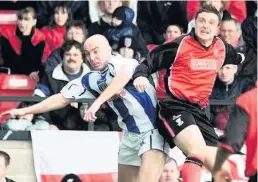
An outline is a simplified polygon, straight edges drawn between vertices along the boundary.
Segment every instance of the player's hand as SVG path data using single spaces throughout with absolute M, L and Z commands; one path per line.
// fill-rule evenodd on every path
M 95 115 L 97 111 L 98 111 L 101 106 L 102 105 L 94 102 L 90 107 L 91 108 L 86 109 L 84 113 L 84 118 L 83 118 L 84 120 L 89 122 L 93 122 L 97 119 L 96 115 Z
M 214 175 L 214 181 L 217 182 L 231 182 L 232 180 L 231 174 L 227 171 L 220 169 L 222 170 L 217 171 L 213 173 Z
M 5 115 L 10 115 L 11 117 L 15 117 L 19 116 L 17 117 L 23 116 L 27 114 L 24 109 L 11 109 L 13 110 L 9 110 L 4 112 L 0 114 L 0 118 Z
M 37 71 L 30 73 L 29 77 L 33 80 L 37 82 L 39 81 L 39 74 L 38 76 L 39 72 L 40 71 Z
M 133 83 L 137 91 L 142 92 L 144 92 L 147 87 L 149 83 L 149 80 L 145 77 L 139 76 L 141 77 L 137 77 L 134 81 L 134 83 Z

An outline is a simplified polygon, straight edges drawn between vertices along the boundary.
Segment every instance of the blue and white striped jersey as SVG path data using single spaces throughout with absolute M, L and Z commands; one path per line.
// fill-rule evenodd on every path
M 156 94 L 155 89 L 150 83 L 145 92 L 138 92 L 133 85 L 132 81 L 130 81 L 119 94 L 118 99 L 117 97 L 113 100 L 109 100 L 107 103 L 117 116 L 119 125 L 122 129 L 130 132 L 139 133 L 149 131 L 156 128 Z M 82 79 L 78 79 L 71 82 L 64 87 L 61 92 L 65 98 L 73 99 L 84 98 L 89 98 L 98 97 L 103 91 L 111 82 L 112 80 L 117 74 L 122 66 L 125 64 L 128 69 L 132 69 L 133 72 L 138 65 L 138 61 L 133 59 L 125 58 L 120 55 L 117 55 L 110 58 L 107 68 L 103 71 L 92 71 L 85 75 Z

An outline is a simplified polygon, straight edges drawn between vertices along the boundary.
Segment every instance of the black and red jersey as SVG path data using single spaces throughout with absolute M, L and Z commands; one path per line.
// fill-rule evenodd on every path
M 238 153 L 241 149 L 245 141 L 246 143 L 247 152 L 246 157 L 246 176 L 251 176 L 257 173 L 257 115 L 257 82 L 255 88 L 248 91 L 238 97 L 237 102 L 230 116 L 224 135 L 220 139 L 221 144 L 219 145 L 223 148 L 233 153 Z
M 171 42 L 169 42 L 159 46 L 152 51 L 150 53 L 147 59 L 140 64 L 136 69 L 133 77 L 135 78 L 141 76 L 147 77 L 156 72 L 163 69 L 166 69 L 166 75 L 164 78 L 164 82 L 166 89 L 167 97 L 171 94 L 179 99 L 188 101 L 192 103 L 196 103 L 203 107 L 207 106 L 210 95 L 218 72 L 223 65 L 228 64 L 238 64 L 242 61 L 243 56 L 239 55 L 232 46 L 223 41 L 219 37 L 215 37 L 212 43 L 208 48 L 199 43 L 193 30 L 190 34 L 178 38 Z

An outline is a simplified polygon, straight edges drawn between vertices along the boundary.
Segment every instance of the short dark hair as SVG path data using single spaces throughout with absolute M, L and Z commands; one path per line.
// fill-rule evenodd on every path
M 232 22 L 236 25 L 237 29 L 241 31 L 241 24 L 237 19 L 230 17 L 228 17 L 224 19 L 223 18 L 222 23 L 225 22 Z
M 73 46 L 74 47 L 77 49 L 79 49 L 82 55 L 83 59 L 84 59 L 85 56 L 84 53 L 83 45 L 80 43 L 74 40 L 66 40 L 62 46 L 61 49 L 62 60 L 64 57 L 64 53 L 71 50 Z
M 178 163 L 177 162 L 174 158 L 170 157 L 169 157 L 166 162 L 166 164 L 172 161 L 176 164 L 177 168 L 178 167 Z
M 199 14 L 204 12 L 208 13 L 212 13 L 216 15 L 217 15 L 219 21 L 219 25 L 221 21 L 221 16 L 219 12 L 214 6 L 210 5 L 205 5 L 201 7 L 196 14 L 195 19 L 197 19 Z
M 27 7 L 25 8 L 20 10 L 17 14 L 17 18 L 20 20 L 24 19 L 25 17 L 24 16 L 25 14 L 29 14 L 30 13 L 31 14 L 33 19 L 36 19 L 37 17 L 35 9 L 31 7 Z
M 166 32 L 168 27 L 173 26 L 179 27 L 178 28 L 183 35 L 184 31 L 182 27 L 183 26 L 181 26 L 177 24 L 170 24 L 165 28 L 167 29 L 163 32 Z
M 87 30 L 85 25 L 82 21 L 78 20 L 73 20 L 69 22 L 66 27 L 67 32 L 69 32 L 67 31 L 73 27 L 78 27 L 82 29 L 84 36 L 85 41 L 88 37 L 88 30 Z
M 10 163 L 10 158 L 9 154 L 8 154 L 5 152 L 0 150 L 0 156 L 2 156 L 4 158 L 5 162 L 5 166 L 8 166 Z
M 56 5 L 52 12 L 50 21 L 48 27 L 51 28 L 51 29 L 56 27 L 56 24 L 54 20 L 54 15 L 58 10 L 62 10 L 63 12 L 67 12 L 68 14 L 68 18 L 65 25 L 66 25 L 73 19 L 71 10 L 68 5 L 67 2 L 63 1 L 58 1 Z

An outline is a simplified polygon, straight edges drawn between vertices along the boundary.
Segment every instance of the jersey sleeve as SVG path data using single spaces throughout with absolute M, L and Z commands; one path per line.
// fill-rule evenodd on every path
M 77 79 L 70 82 L 64 87 L 63 88 L 60 92 L 63 96 L 64 97 L 68 99 L 72 99 L 74 100 L 83 98 L 87 99 L 91 99 L 95 98 L 83 85 L 80 78 Z
M 232 64 L 237 65 L 244 61 L 245 59 L 245 58 L 244 54 L 240 53 L 241 52 L 236 52 L 235 48 L 231 45 L 225 42 L 224 42 L 226 50 L 226 55 L 225 60 L 223 66 L 227 64 Z
M 152 74 L 160 70 L 170 68 L 174 61 L 178 51 L 178 48 L 184 36 L 183 36 L 179 38 L 174 40 L 174 41 L 163 44 L 157 47 L 149 53 L 146 59 L 137 67 L 133 76 L 134 79 L 140 76 L 147 77 L 147 78 Z
M 120 72 L 120 71 L 122 67 L 126 67 L 126 69 L 131 70 L 133 74 L 136 68 L 139 64 L 139 63 L 136 59 L 126 58 L 125 58 L 121 56 L 116 56 L 116 58 L 112 60 L 110 60 L 109 65 L 113 67 L 113 69 L 110 69 L 111 73 L 115 75 L 119 72 Z M 112 70 L 114 70 L 114 73 L 112 73 Z
M 227 125 L 225 129 L 224 135 L 220 138 L 220 142 L 221 142 L 220 146 L 225 149 L 232 153 L 236 153 L 240 152 L 241 149 L 246 138 L 249 122 L 248 114 L 246 113 L 244 109 L 243 109 L 237 105 L 235 105 L 231 114 Z

